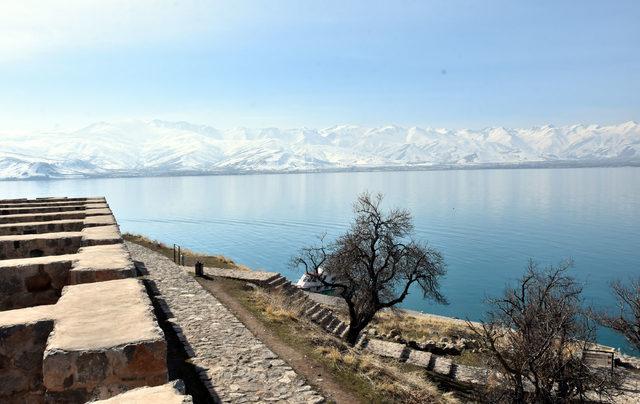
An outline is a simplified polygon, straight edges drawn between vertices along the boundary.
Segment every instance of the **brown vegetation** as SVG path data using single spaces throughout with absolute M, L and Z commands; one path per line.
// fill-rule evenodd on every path
M 469 338 L 474 335 L 469 329 L 465 321 L 436 316 L 422 315 L 414 315 L 403 312 L 389 312 L 385 311 L 377 314 L 372 323 L 373 326 L 382 333 L 389 333 L 396 329 L 404 339 L 411 340 L 424 340 L 437 339 L 445 337 Z
M 614 395 L 618 384 L 612 369 L 591 367 L 582 353 L 594 342 L 593 328 L 581 308 L 581 286 L 566 274 L 572 265 L 571 261 L 563 262 L 559 266 L 540 269 L 531 260 L 526 272 L 515 287 L 507 289 L 502 297 L 490 300 L 491 307 L 486 322 L 481 324 L 481 328 L 470 324 L 469 329 L 476 333 L 480 342 L 491 358 L 490 364 L 504 376 L 504 382 L 495 384 L 491 392 L 495 401 L 550 403 L 558 402 L 585 401 L 594 395 L 602 396 Z
M 207 267 L 234 269 L 248 270 L 248 268 L 242 265 L 236 263 L 230 259 L 220 255 L 211 255 L 195 252 L 188 249 L 182 248 L 181 252 L 184 256 L 185 262 L 185 266 L 194 266 L 196 261 L 200 261 Z M 122 237 L 126 240 L 143 246 L 159 253 L 169 258 L 173 259 L 174 253 L 173 247 L 158 241 L 150 239 L 141 235 L 128 233 L 124 233 Z
M 241 282 L 217 279 L 213 282 L 224 282 L 226 291 L 245 307 L 282 341 L 302 352 L 308 357 L 309 362 L 327 368 L 344 389 L 348 390 L 360 398 L 362 402 L 383 403 L 453 403 L 458 401 L 452 393 L 446 393 L 440 390 L 437 385 L 428 379 L 424 370 L 388 359 L 384 359 L 359 351 L 327 333 L 323 332 L 301 315 L 298 308 L 291 306 L 289 299 L 278 292 L 269 292 L 258 289 L 248 288 Z

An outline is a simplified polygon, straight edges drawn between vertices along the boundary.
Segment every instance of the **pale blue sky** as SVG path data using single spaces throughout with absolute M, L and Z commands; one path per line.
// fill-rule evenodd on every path
M 323 127 L 339 124 L 459 127 L 558 125 L 573 123 L 617 123 L 640 118 L 640 1 L 274 1 L 160 1 L 154 0 L 89 2 L 84 0 L 48 1 L 29 0 L 0 4 L 0 132 L 55 128 L 74 128 L 97 121 L 156 118 L 209 124 L 221 128 L 240 126 Z

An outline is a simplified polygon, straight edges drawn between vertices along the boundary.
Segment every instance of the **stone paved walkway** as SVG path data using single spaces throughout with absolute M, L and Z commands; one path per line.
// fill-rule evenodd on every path
M 193 364 L 202 369 L 200 373 L 202 378 L 214 397 L 218 397 L 219 401 L 236 403 L 253 402 L 319 403 L 324 401 L 323 397 L 315 391 L 289 366 L 262 343 L 230 312 L 212 295 L 206 291 L 189 275 L 169 259 L 137 244 L 126 243 L 134 260 L 144 262 L 149 275 L 169 310 L 168 319 L 175 324 L 181 338 L 185 340 L 189 346 L 187 350 Z

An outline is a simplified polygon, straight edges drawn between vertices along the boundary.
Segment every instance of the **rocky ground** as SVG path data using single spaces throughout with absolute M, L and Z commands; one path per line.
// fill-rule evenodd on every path
M 134 260 L 143 262 L 148 272 L 148 278 L 152 280 L 166 305 L 170 309 L 169 320 L 175 324 L 190 347 L 191 360 L 200 370 L 201 377 L 206 381 L 215 401 L 241 403 L 246 402 L 285 402 L 289 403 L 302 402 L 306 403 L 321 402 L 325 399 L 318 393 L 286 363 L 270 350 L 259 340 L 226 308 L 212 295 L 206 291 L 189 275 L 169 259 L 146 248 L 132 243 L 126 243 Z

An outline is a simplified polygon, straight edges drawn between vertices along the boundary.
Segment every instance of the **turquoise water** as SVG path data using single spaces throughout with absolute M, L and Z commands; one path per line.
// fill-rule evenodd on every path
M 0 198 L 20 197 L 106 195 L 123 231 L 141 233 L 168 243 L 176 243 L 195 250 L 223 254 L 251 267 L 282 272 L 292 280 L 301 276 L 287 268 L 288 260 L 299 248 L 313 242 L 315 236 L 323 232 L 334 237 L 346 229 L 351 218 L 351 205 L 357 194 L 365 190 L 384 193 L 386 205 L 410 208 L 415 217 L 416 237 L 442 250 L 448 265 L 448 274 L 441 287 L 451 304 L 442 306 L 423 301 L 417 293 L 411 294 L 403 306 L 408 308 L 463 318 L 480 319 L 485 309 L 483 299 L 503 292 L 505 284 L 520 276 L 530 256 L 545 265 L 570 257 L 576 261 L 573 275 L 585 283 L 585 301 L 601 308 L 613 306 L 608 282 L 640 273 L 640 168 L 584 168 L 580 169 L 549 169 L 383 172 L 105 179 L 44 181 L 0 182 Z M 602 330 L 598 335 L 601 342 L 628 350 L 623 339 Z

